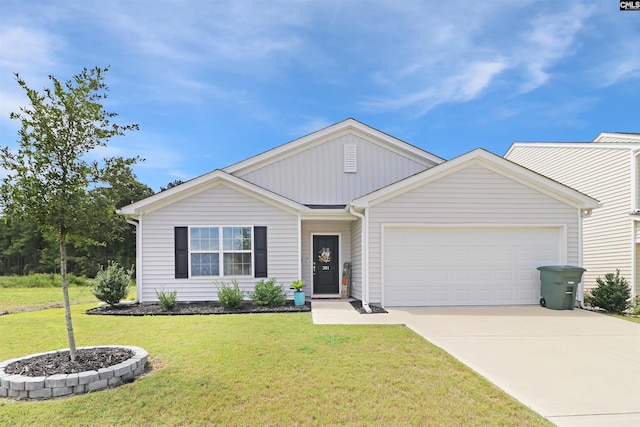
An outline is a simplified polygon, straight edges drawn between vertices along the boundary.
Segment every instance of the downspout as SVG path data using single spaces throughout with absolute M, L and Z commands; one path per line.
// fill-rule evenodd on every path
M 356 211 L 352 205 L 350 205 L 349 210 L 351 214 L 357 217 L 361 220 L 362 224 L 361 250 L 362 254 L 362 273 L 361 273 L 363 285 L 362 294 L 362 304 L 363 308 L 367 313 L 371 313 L 371 309 L 369 305 L 369 293 L 368 270 L 368 224 L 366 220 L 366 215 Z
M 637 271 L 637 238 L 638 240 L 637 229 L 638 221 L 632 214 L 637 214 L 640 209 L 639 190 L 640 192 L 640 172 L 638 169 L 638 158 L 640 155 L 640 148 L 631 151 L 631 158 L 632 164 L 631 171 L 631 189 L 632 193 L 631 197 L 632 203 L 631 209 L 632 215 L 632 222 L 631 263 L 631 284 L 632 296 L 638 294 L 638 289 L 637 282 L 638 278 L 636 273 Z
M 578 250 L 578 265 L 583 267 L 583 248 L 584 244 L 583 239 L 584 239 L 583 232 L 583 223 L 584 219 L 590 216 L 592 212 L 592 209 L 579 209 L 578 222 L 579 247 Z M 578 298 L 579 308 L 584 309 L 584 278 L 582 281 L 582 285 L 579 289 Z
M 136 301 L 137 303 L 141 302 L 142 282 L 142 271 L 141 266 L 142 252 L 142 248 L 140 244 L 140 231 L 139 227 L 140 223 L 139 220 L 132 219 L 130 218 L 126 218 L 126 222 L 129 224 L 134 225 L 136 232 Z

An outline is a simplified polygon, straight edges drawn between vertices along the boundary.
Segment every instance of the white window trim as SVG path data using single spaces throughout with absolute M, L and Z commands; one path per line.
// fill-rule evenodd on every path
M 188 227 L 188 254 L 189 258 L 188 261 L 189 277 L 202 278 L 206 278 L 211 277 L 215 278 L 234 277 L 246 278 L 247 277 L 253 277 L 253 270 L 255 266 L 255 256 L 254 227 L 247 225 L 196 225 Z M 218 250 L 213 251 L 197 250 L 192 250 L 191 245 L 191 231 L 195 228 L 218 228 Z M 251 250 L 224 250 L 224 228 L 249 228 L 251 232 Z M 224 266 L 224 254 L 229 253 L 251 253 L 251 260 L 250 273 L 247 275 L 225 275 Z M 219 268 L 218 275 L 193 275 L 192 268 L 192 253 L 218 253 L 218 264 Z

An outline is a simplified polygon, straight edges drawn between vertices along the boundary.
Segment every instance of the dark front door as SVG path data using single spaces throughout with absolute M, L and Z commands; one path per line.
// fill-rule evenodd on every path
M 339 237 L 336 235 L 315 235 L 313 238 L 313 251 L 314 255 L 313 262 L 313 272 L 314 276 L 313 291 L 314 294 L 339 294 Z

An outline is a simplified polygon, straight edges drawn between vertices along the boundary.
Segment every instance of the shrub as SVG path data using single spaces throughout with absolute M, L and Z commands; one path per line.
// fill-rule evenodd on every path
M 276 284 L 276 278 L 266 280 L 259 280 L 256 284 L 253 292 L 249 293 L 250 298 L 253 300 L 253 304 L 257 306 L 277 307 L 285 305 L 286 301 L 286 294 L 282 286 Z
M 155 293 L 159 301 L 159 305 L 161 306 L 163 310 L 168 311 L 172 310 L 175 307 L 177 298 L 177 291 L 175 290 L 169 291 L 165 291 L 164 289 L 160 291 L 156 290 L 155 289 Z
M 240 288 L 236 279 L 232 279 L 233 287 L 223 282 L 219 282 L 215 281 L 214 282 L 218 290 L 218 298 L 221 303 L 227 308 L 233 309 L 239 307 L 242 302 L 244 298 L 244 292 Z
M 118 303 L 128 295 L 131 279 L 133 272 L 133 267 L 128 271 L 119 266 L 117 262 L 110 261 L 105 270 L 101 265 L 95 279 L 94 284 L 91 290 L 94 295 L 100 300 L 109 304 L 112 306 Z
M 619 269 L 615 274 L 611 273 L 606 274 L 603 279 L 600 277 L 596 278 L 597 286 L 591 290 L 591 292 L 585 294 L 585 303 L 592 307 L 598 307 L 609 312 L 617 313 L 621 313 L 630 308 L 632 304 L 631 297 L 631 290 L 625 278 L 619 275 Z
M 632 315 L 640 315 L 640 295 L 636 295 L 632 306 L 630 310 Z

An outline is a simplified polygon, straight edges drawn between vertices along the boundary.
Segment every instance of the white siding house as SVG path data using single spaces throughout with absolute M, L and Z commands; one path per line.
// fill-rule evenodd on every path
M 251 290 L 256 281 L 270 276 L 286 286 L 298 278 L 305 280 L 305 291 L 313 298 L 346 297 L 344 282 L 349 282 L 349 294 L 366 304 L 399 305 L 473 305 L 536 304 L 540 298 L 536 266 L 552 264 L 581 264 L 582 216 L 599 204 L 584 194 L 480 149 L 446 162 L 440 158 L 354 120 L 349 119 L 233 165 L 202 176 L 120 209 L 137 226 L 138 246 L 137 266 L 138 298 L 140 302 L 156 302 L 155 290 L 177 289 L 179 301 L 217 300 L 215 282 L 237 279 L 244 290 Z M 342 275 L 347 262 L 351 267 L 350 281 Z
M 581 143 L 514 143 L 505 155 L 505 158 L 558 181 L 599 200 L 601 207 L 584 219 L 583 252 L 583 265 L 586 269 L 583 280 L 586 288 L 595 286 L 597 277 L 620 270 L 620 274 L 628 280 L 635 295 L 638 291 L 638 286 L 640 263 L 640 251 L 638 246 L 640 237 L 638 233 L 640 219 L 639 174 L 640 134 L 602 133 L 591 142 Z

